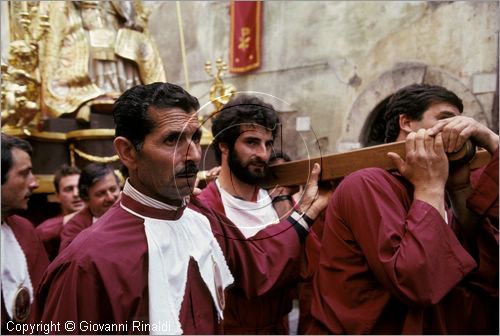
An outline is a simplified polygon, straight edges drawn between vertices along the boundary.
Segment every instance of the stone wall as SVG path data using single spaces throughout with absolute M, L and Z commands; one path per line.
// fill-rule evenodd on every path
M 365 123 L 374 107 L 391 92 L 411 82 L 424 82 L 444 85 L 454 90 L 464 99 L 466 114 L 475 116 L 493 129 L 498 129 L 498 111 L 492 112 L 498 72 L 498 44 L 499 10 L 497 1 L 428 2 L 424 1 L 407 2 L 375 1 L 370 2 L 342 1 L 273 1 L 264 3 L 262 68 L 249 74 L 227 76 L 226 81 L 234 84 L 238 90 L 263 92 L 287 101 L 288 108 L 281 114 L 287 136 L 286 143 L 295 142 L 295 152 L 291 154 L 296 158 L 306 158 L 308 149 L 330 153 L 360 147 L 361 132 L 370 128 Z M 210 80 L 204 71 L 204 62 L 221 57 L 227 61 L 229 40 L 229 2 L 180 2 L 185 40 L 190 91 L 200 98 L 202 104 L 207 102 Z M 144 2 L 151 9 L 150 28 L 160 48 L 169 81 L 185 86 L 179 35 L 176 2 Z M 296 131 L 295 117 L 310 117 L 311 131 Z
M 294 158 L 303 158 L 316 152 L 331 153 L 359 147 L 365 132 L 370 129 L 371 112 L 377 104 L 389 94 L 404 85 L 414 82 L 424 82 L 444 85 L 456 91 L 465 101 L 465 114 L 476 117 L 498 132 L 498 100 L 495 105 L 498 77 L 498 59 L 499 1 L 367 1 L 270 1 L 264 3 L 262 68 L 245 75 L 227 75 L 225 81 L 235 85 L 239 91 L 259 91 L 283 100 L 285 108 L 279 106 L 287 139 L 284 143 Z M 169 1 L 142 1 L 151 10 L 150 29 L 159 47 L 169 81 L 186 86 L 179 34 L 178 8 L 180 9 L 184 33 L 189 85 L 190 91 L 200 98 L 202 105 L 208 102 L 208 93 L 211 81 L 204 69 L 205 60 L 215 61 L 219 56 L 228 62 L 229 30 L 229 2 L 209 1 L 183 1 L 179 2 Z M 6 1 L 1 3 L 1 40 L 2 58 L 6 60 L 8 25 Z M 301 127 L 310 124 L 310 131 L 297 131 L 296 118 L 301 118 Z

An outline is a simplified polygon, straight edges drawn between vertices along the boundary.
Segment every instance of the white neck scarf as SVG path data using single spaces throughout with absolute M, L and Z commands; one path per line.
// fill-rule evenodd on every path
M 228 193 L 221 187 L 218 178 L 215 182 L 220 192 L 225 214 L 242 233 L 247 239 L 253 236 L 263 229 L 270 225 L 279 223 L 279 218 L 272 204 L 271 199 L 268 194 L 264 189 L 260 189 L 258 193 L 256 202 L 251 202 L 237 198 Z
M 12 230 L 9 225 L 4 222 L 1 226 L 1 279 L 2 293 L 7 313 L 12 320 L 14 314 L 13 310 L 17 292 L 19 288 L 23 286 L 28 290 L 30 297 L 30 305 L 33 301 L 33 289 L 28 270 L 28 267 L 25 255 Z
M 123 209 L 143 219 L 148 246 L 149 271 L 148 275 L 149 297 L 149 324 L 168 326 L 168 330 L 158 330 L 157 334 L 179 334 L 183 332 L 179 317 L 180 311 L 186 288 L 188 265 L 191 257 L 197 262 L 201 276 L 212 296 L 213 301 L 217 309 L 220 319 L 223 319 L 223 310 L 219 303 L 215 282 L 214 261 L 218 265 L 222 281 L 221 285 L 224 289 L 234 281 L 219 245 L 213 235 L 208 218 L 188 208 L 184 210 L 183 215 L 177 220 L 165 220 L 147 217 L 137 213 L 127 208 L 122 204 Z M 127 193 L 125 188 L 124 193 L 137 201 L 136 197 Z
M 130 184 L 129 179 L 127 179 L 123 189 L 123 193 L 124 193 L 138 202 L 145 205 L 153 208 L 170 210 L 174 210 L 178 209 L 178 207 L 158 201 L 140 192 L 136 189 Z M 185 203 L 183 200 L 183 206 Z

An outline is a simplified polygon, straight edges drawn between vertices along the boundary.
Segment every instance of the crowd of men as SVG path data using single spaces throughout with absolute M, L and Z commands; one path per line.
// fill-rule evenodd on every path
M 139 334 L 289 334 L 288 315 L 296 298 L 300 301 L 299 333 L 370 334 L 499 334 L 498 261 L 498 135 L 474 119 L 462 116 L 463 102 L 452 92 L 442 87 L 415 83 L 392 94 L 385 109 L 386 142 L 406 141 L 406 157 L 388 153 L 398 169 L 394 173 L 375 167 L 360 170 L 345 177 L 336 188 L 325 190 L 317 185 L 322 166 L 314 164 L 308 182 L 299 189 L 285 188 L 266 190 L 260 186 L 268 176 L 270 159 L 290 159 L 273 148 L 281 122 L 273 106 L 254 95 L 236 95 L 212 120 L 213 147 L 219 166 L 216 177 L 202 190 L 194 188 L 201 158 L 201 129 L 197 117 L 198 99 L 170 82 L 136 86 L 124 92 L 114 104 L 115 137 L 114 146 L 128 176 L 122 189 L 112 167 L 93 163 L 81 169 L 64 166 L 55 173 L 55 191 L 61 205 L 61 214 L 36 226 L 16 214 L 28 208 L 29 197 L 38 185 L 31 166 L 32 148 L 27 141 L 1 133 L 2 177 L 1 287 L 2 333 L 23 333 L 22 325 L 60 325 L 50 333 Z M 492 158 L 484 167 L 471 171 L 467 162 L 450 168 L 446 154 L 458 151 L 468 141 L 487 150 Z M 67 329 L 68 321 L 76 327 Z

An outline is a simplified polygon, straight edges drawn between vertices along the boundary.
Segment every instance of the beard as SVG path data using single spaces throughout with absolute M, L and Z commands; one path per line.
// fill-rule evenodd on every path
M 250 159 L 247 163 L 243 163 L 239 156 L 234 149 L 230 149 L 228 157 L 228 164 L 231 171 L 233 175 L 241 181 L 247 184 L 258 184 L 264 181 L 267 177 L 269 173 L 269 168 L 268 163 L 259 159 Z M 253 169 L 249 166 L 255 163 L 262 164 L 262 167 Z

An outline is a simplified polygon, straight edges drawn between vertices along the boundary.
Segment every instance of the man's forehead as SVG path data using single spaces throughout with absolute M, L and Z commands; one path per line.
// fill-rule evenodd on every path
M 155 107 L 150 107 L 149 110 L 150 115 L 155 119 L 190 119 L 197 120 L 197 114 L 195 109 L 188 111 L 178 107 L 165 107 L 161 108 Z
M 80 174 L 69 174 L 71 175 L 66 175 L 61 177 L 60 180 L 60 184 L 65 183 L 71 183 L 78 182 L 78 181 Z
M 257 124 L 244 124 L 240 125 L 240 132 L 242 135 L 245 134 L 252 134 L 271 135 L 272 137 L 272 130 L 269 129 L 261 125 Z
M 436 114 L 452 116 L 456 115 L 460 115 L 460 110 L 454 105 L 450 103 L 446 102 L 435 102 L 430 105 L 426 111 L 431 111 Z
M 159 108 L 151 110 L 154 112 L 152 114 L 153 120 L 157 122 L 157 126 L 166 127 L 172 130 L 181 131 L 184 129 L 186 131 L 190 131 L 195 130 L 200 127 L 200 123 L 198 119 L 196 111 L 192 110 L 193 111 L 187 112 L 179 108 L 169 108 L 157 109 Z
M 12 152 L 12 159 L 14 164 L 24 164 L 31 165 L 31 158 L 29 154 L 25 151 L 21 149 L 17 148 L 13 148 L 11 154 Z

